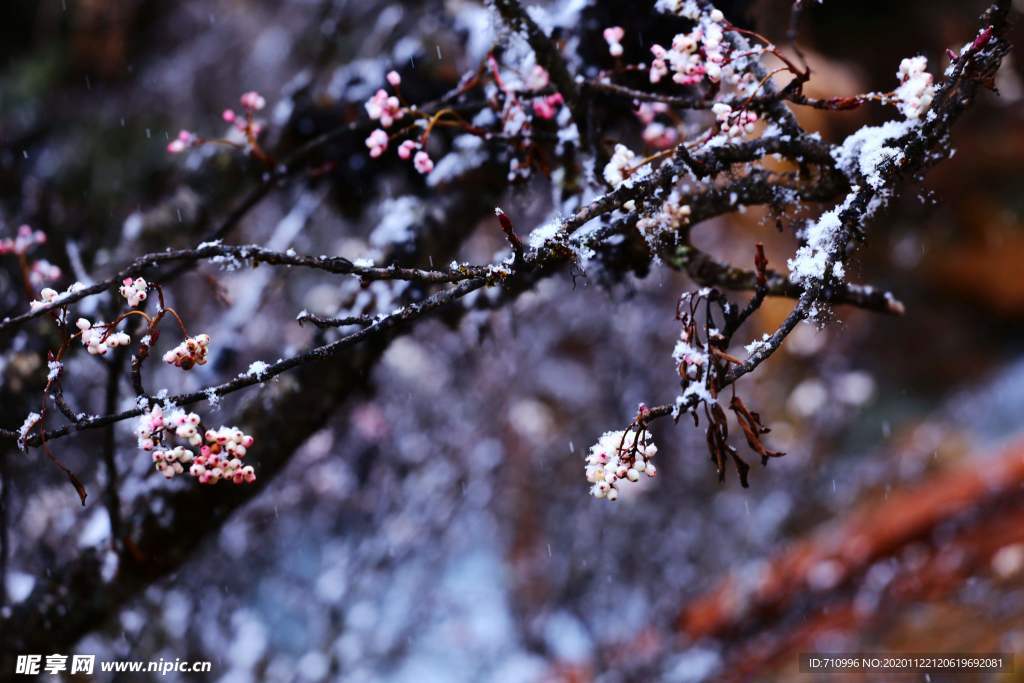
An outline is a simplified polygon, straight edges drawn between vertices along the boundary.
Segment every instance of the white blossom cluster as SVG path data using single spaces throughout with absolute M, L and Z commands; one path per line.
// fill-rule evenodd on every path
M 184 466 L 192 462 L 194 453 L 181 445 L 169 450 L 158 450 L 154 451 L 152 457 L 156 470 L 160 472 L 164 477 L 169 479 L 184 472 Z
M 657 83 L 671 71 L 673 81 L 681 85 L 691 85 L 699 83 L 706 77 L 712 82 L 718 82 L 722 79 L 724 66 L 728 63 L 727 56 L 727 45 L 724 40 L 724 15 L 719 9 L 713 9 L 706 12 L 698 12 L 697 16 L 691 17 L 697 21 L 696 27 L 688 33 L 677 34 L 673 39 L 669 50 L 658 44 L 652 45 L 651 51 L 654 56 L 650 67 L 649 78 L 651 83 Z
M 119 289 L 120 294 L 128 301 L 129 306 L 134 307 L 138 306 L 141 302 L 146 300 L 147 296 L 148 283 L 141 277 L 135 279 L 129 278 L 124 279 L 122 284 Z
M 911 58 L 902 59 L 897 75 L 901 85 L 895 90 L 895 98 L 899 109 L 904 116 L 909 119 L 917 119 L 929 108 L 933 100 L 935 88 L 932 75 L 926 71 L 927 65 L 927 59 L 923 55 Z
M 244 458 L 247 453 L 247 449 L 251 447 L 254 441 L 253 437 L 244 433 L 240 428 L 223 426 L 215 430 L 207 430 L 204 435 L 206 442 L 211 445 L 215 454 L 223 451 L 233 457 Z
M 623 481 L 636 482 L 645 474 L 650 477 L 656 476 L 657 470 L 652 461 L 657 452 L 657 448 L 651 440 L 650 433 L 645 430 L 638 432 L 634 426 L 624 431 L 606 431 L 591 448 L 587 457 L 585 471 L 587 480 L 591 483 L 590 494 L 596 497 L 614 501 L 619 497 L 618 485 Z
M 635 153 L 623 144 L 616 144 L 613 155 L 603 170 L 603 176 L 606 182 L 613 187 L 618 187 L 628 178 L 634 176 L 641 177 L 648 174 L 651 170 L 646 166 L 633 167 L 637 161 L 637 157 Z
M 734 111 L 729 104 L 719 102 L 712 105 L 712 111 L 720 125 L 721 132 L 730 140 L 738 140 L 747 134 L 752 134 L 755 129 L 755 124 L 759 116 L 754 112 L 747 110 Z
M 91 355 L 104 355 L 109 348 L 115 348 L 121 346 L 126 346 L 131 343 L 131 337 L 125 332 L 110 332 L 103 322 L 92 323 L 84 318 L 79 318 L 75 324 L 80 331 L 82 343 Z
M 152 409 L 140 416 L 136 430 L 139 448 L 148 451 L 153 451 L 152 460 L 156 469 L 168 479 L 184 473 L 186 465 L 190 475 L 200 483 L 211 485 L 223 480 L 236 484 L 253 483 L 256 479 L 254 467 L 243 465 L 242 460 L 254 443 L 254 438 L 236 427 L 223 426 L 216 429 L 209 429 L 200 435 L 201 418 L 196 414 L 175 408 L 166 416 L 163 407 L 155 405 Z M 156 449 L 158 444 L 163 444 L 172 429 L 175 437 L 187 442 L 188 446 L 165 447 Z M 192 449 L 199 446 L 198 456 Z
M 208 346 L 210 341 L 209 334 L 200 334 L 184 340 L 176 347 L 166 352 L 163 357 L 164 362 L 189 371 L 196 365 L 204 365 L 207 361 Z
M 60 302 L 69 296 L 85 289 L 85 285 L 79 282 L 75 282 L 66 291 L 59 293 L 53 289 L 48 287 L 41 290 L 39 300 L 34 300 L 30 302 L 30 310 L 35 311 L 46 306 L 52 305 Z
M 202 441 L 202 437 L 199 433 L 199 427 L 201 420 L 198 414 L 177 409 L 169 417 L 168 422 L 169 426 L 174 428 L 176 436 L 186 441 L 192 446 L 198 446 Z

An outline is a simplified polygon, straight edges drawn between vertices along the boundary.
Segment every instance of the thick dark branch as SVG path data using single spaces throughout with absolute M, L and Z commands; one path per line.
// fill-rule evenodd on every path
M 231 265 L 247 263 L 305 267 L 326 271 L 330 273 L 356 276 L 364 280 L 406 280 L 429 284 L 454 283 L 471 277 L 486 276 L 485 269 L 466 267 L 451 271 L 442 271 L 394 266 L 380 267 L 358 265 L 342 257 L 312 256 L 300 255 L 293 252 L 277 252 L 254 245 L 226 245 L 218 243 L 208 243 L 193 249 L 170 250 L 148 254 L 140 257 L 111 277 L 62 298 L 59 302 L 38 308 L 0 322 L 0 331 L 89 297 L 114 288 L 125 278 L 145 275 L 148 270 L 162 264 L 173 262 L 194 262 L 206 260 L 227 259 Z
M 939 159 L 948 156 L 942 151 L 948 142 L 952 125 L 963 111 L 972 103 L 979 85 L 994 75 L 1009 47 L 1004 37 L 1009 3 L 1001 1 L 992 5 L 983 18 L 989 26 L 981 30 L 974 42 L 960 57 L 939 87 L 929 114 L 922 123 L 890 144 L 904 153 L 878 165 L 875 173 L 879 179 L 874 182 L 862 181 L 848 197 L 838 215 L 840 226 L 836 234 L 823 271 L 825 276 L 806 285 L 795 307 L 775 332 L 758 347 L 743 364 L 733 367 L 716 381 L 719 392 L 755 369 L 776 351 L 795 326 L 808 317 L 819 302 L 823 301 L 830 286 L 833 266 L 845 258 L 846 248 L 853 236 L 873 214 L 872 200 L 892 192 L 903 178 L 920 172 Z M 701 400 L 693 395 L 683 404 L 667 404 L 651 408 L 644 419 L 656 419 L 694 408 Z
M 691 246 L 686 248 L 681 264 L 687 273 L 697 284 L 738 291 L 755 291 L 758 287 L 756 272 L 734 267 L 717 261 L 707 254 Z M 841 282 L 831 284 L 822 290 L 820 300 L 833 305 L 849 305 L 883 314 L 900 315 L 905 314 L 905 307 L 891 292 L 864 285 Z M 799 299 L 804 293 L 804 288 L 788 279 L 785 275 L 769 270 L 767 274 L 766 295 Z

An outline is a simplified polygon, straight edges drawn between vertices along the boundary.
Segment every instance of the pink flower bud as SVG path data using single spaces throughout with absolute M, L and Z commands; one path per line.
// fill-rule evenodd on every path
M 424 175 L 430 173 L 433 169 L 434 164 L 426 152 L 421 150 L 422 151 L 417 152 L 413 161 L 415 169 L 420 173 Z

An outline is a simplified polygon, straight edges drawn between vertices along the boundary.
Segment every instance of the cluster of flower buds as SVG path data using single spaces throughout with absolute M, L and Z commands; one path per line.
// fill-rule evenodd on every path
M 62 272 L 60 268 L 45 259 L 40 259 L 32 263 L 29 274 L 30 282 L 35 288 L 47 282 L 53 282 L 61 278 Z
M 636 166 L 637 162 L 636 154 L 623 144 L 616 144 L 613 155 L 603 170 L 603 177 L 607 183 L 613 187 L 618 187 L 628 178 L 634 175 L 641 176 L 646 175 L 649 171 L 648 166 Z
M 0 238 L 0 255 L 7 254 L 14 254 L 23 256 L 40 244 L 44 244 L 47 240 L 46 234 L 40 230 L 33 230 L 29 225 L 21 225 L 13 238 Z M 60 268 L 45 259 L 40 259 L 32 262 L 29 269 L 29 282 L 34 287 L 39 287 L 46 283 L 53 282 L 59 279 L 62 273 Z
M 152 460 L 157 470 L 167 478 L 182 474 L 187 465 L 190 474 L 202 484 L 214 484 L 222 480 L 230 481 L 236 484 L 253 483 L 256 478 L 253 467 L 243 465 L 242 460 L 255 441 L 253 437 L 246 434 L 236 427 L 223 427 L 200 434 L 199 429 L 201 421 L 197 414 L 175 408 L 166 418 L 161 405 L 154 405 L 152 409 L 140 416 L 136 431 L 139 447 L 147 451 L 153 451 Z M 175 437 L 187 442 L 189 446 L 166 447 L 153 450 L 173 428 Z M 191 449 L 199 445 L 199 455 Z
M 919 118 L 931 105 L 935 89 L 932 75 L 926 71 L 927 65 L 927 59 L 923 56 L 902 59 L 897 75 L 901 85 L 895 90 L 895 99 L 902 114 L 909 119 Z
M 223 111 L 222 117 L 225 122 L 232 124 L 235 130 L 242 134 L 247 142 L 254 142 L 262 130 L 262 124 L 255 119 L 255 113 L 265 108 L 266 100 L 261 94 L 255 91 L 248 91 L 239 98 L 244 112 L 240 114 L 229 108 Z M 204 143 L 205 139 L 187 130 L 181 130 L 176 138 L 167 145 L 167 152 L 174 154 L 178 154 L 190 148 L 198 146 Z
M 365 141 L 370 157 L 378 158 L 388 149 L 389 137 L 386 131 L 394 122 L 404 114 L 404 110 L 398 97 L 387 93 L 384 89 L 379 89 L 364 105 L 368 115 L 373 120 L 378 120 L 382 127 L 372 131 Z M 410 139 L 400 143 L 397 152 L 400 159 L 407 160 L 412 158 L 414 168 L 420 173 L 426 175 L 433 170 L 434 164 L 427 152 L 423 150 L 421 143 Z M 401 82 L 401 76 L 395 71 L 390 71 L 386 77 L 389 84 L 397 89 Z
M 603 36 L 609 47 L 609 54 L 614 57 L 621 57 L 623 53 L 623 49 L 621 42 L 624 36 L 624 29 L 620 26 L 613 26 L 604 29 Z
M 245 110 L 248 112 L 254 113 L 263 109 L 266 104 L 265 98 L 256 91 L 249 91 L 240 96 L 240 102 Z
M 255 482 L 256 478 L 253 466 L 245 466 L 239 458 L 228 459 L 221 456 L 202 452 L 209 450 L 205 445 L 201 450 L 200 455 L 196 457 L 189 470 L 190 474 L 202 484 L 213 485 L 222 480 L 230 481 L 236 485 L 246 483 L 250 484 Z
M 187 130 L 181 129 L 176 138 L 167 145 L 167 151 L 172 154 L 178 154 L 192 147 L 197 146 L 202 143 L 202 138 Z
M 138 306 L 141 302 L 146 300 L 147 296 L 148 283 L 141 277 L 133 279 L 129 277 L 124 279 L 122 284 L 119 289 L 120 293 L 128 302 L 129 306 L 134 307 Z
M 428 174 L 433 170 L 434 164 L 432 160 L 426 151 L 422 150 L 422 145 L 417 141 L 410 139 L 402 142 L 399 146 L 397 152 L 400 159 L 407 160 L 412 158 L 414 167 L 421 174 Z M 371 148 L 371 156 L 373 156 L 373 152 Z
M 152 457 L 156 470 L 169 479 L 184 472 L 184 466 L 192 462 L 194 455 L 190 449 L 178 446 L 169 450 L 158 450 L 154 451 Z
M 0 239 L 0 254 L 5 254 L 9 253 L 22 254 L 26 253 L 37 245 L 44 244 L 47 239 L 46 234 L 40 230 L 33 230 L 27 225 L 21 225 L 14 238 L 4 238 Z
M 231 481 L 236 484 L 253 483 L 256 479 L 252 466 L 243 466 L 242 460 L 255 441 L 253 437 L 246 434 L 236 427 L 224 427 L 214 430 L 207 430 L 205 434 L 206 444 L 201 447 L 198 455 L 189 472 L 203 484 L 214 484 L 222 479 Z
M 754 132 L 758 116 L 755 112 L 747 110 L 734 111 L 729 104 L 719 102 L 712 105 L 712 111 L 720 125 L 721 132 L 730 140 L 735 140 Z
M 727 61 L 727 45 L 724 41 L 724 16 L 720 10 L 715 9 L 700 15 L 696 27 L 689 33 L 676 35 L 673 39 L 670 50 L 656 44 L 650 48 L 654 58 L 651 64 L 649 76 L 651 83 L 657 83 L 671 71 L 674 82 L 683 85 L 690 85 L 698 83 L 706 76 L 711 82 L 717 82 L 721 79 L 723 66 Z
M 658 116 L 669 112 L 669 107 L 666 103 L 658 102 L 646 102 L 640 104 L 635 114 L 645 126 L 641 136 L 646 144 L 658 149 L 664 149 L 674 146 L 678 140 L 678 132 L 675 126 L 666 124 L 656 120 Z
M 389 95 L 384 89 L 380 89 L 365 102 L 364 106 L 371 120 L 378 120 L 383 128 L 389 128 L 403 113 L 400 101 L 398 97 L 393 95 Z
M 68 289 L 61 293 L 51 288 L 43 288 L 40 292 L 40 299 L 31 301 L 30 304 L 30 310 L 35 311 L 46 306 L 57 303 L 70 295 L 79 292 L 86 286 L 79 282 L 74 282 Z
M 209 334 L 200 334 L 184 340 L 176 347 L 166 352 L 163 357 L 164 362 L 181 368 L 185 370 L 190 370 L 196 365 L 204 365 L 207 361 L 208 346 L 210 341 Z
M 108 349 L 130 344 L 131 340 L 128 334 L 123 332 L 111 332 L 104 323 L 98 322 L 94 324 L 84 318 L 79 318 L 76 322 L 76 327 L 80 330 L 82 343 L 91 355 L 104 355 Z
M 549 95 L 537 95 L 532 98 L 531 104 L 534 115 L 545 120 L 550 120 L 554 118 L 564 103 L 564 99 L 561 93 L 556 92 Z M 550 85 L 550 76 L 547 70 L 538 64 L 534 64 L 522 80 L 522 84 L 527 92 L 540 92 Z M 517 102 L 517 98 L 511 97 L 507 104 L 511 106 Z
M 169 417 L 167 421 L 168 426 L 174 428 L 176 436 L 186 441 L 192 446 L 198 446 L 202 441 L 202 437 L 199 432 L 199 427 L 201 420 L 198 414 L 177 409 Z
M 142 414 L 139 418 L 138 424 L 136 428 L 136 434 L 138 441 L 138 447 L 143 450 L 148 451 L 153 450 L 157 441 L 158 435 L 164 427 L 165 422 L 163 410 L 160 405 L 155 405 L 147 412 Z
M 388 134 L 382 129 L 374 129 L 365 141 L 366 146 L 369 148 L 369 154 L 371 158 L 376 158 L 381 156 L 388 147 L 389 139 Z
M 532 106 L 534 114 L 538 117 L 545 120 L 550 120 L 555 117 L 559 109 L 564 103 L 564 99 L 561 93 L 556 92 L 550 95 L 537 97 L 533 99 Z
M 239 98 L 244 111 L 243 115 L 238 114 L 230 108 L 223 111 L 222 117 L 225 122 L 233 124 L 235 128 L 247 136 L 257 137 L 261 130 L 261 124 L 254 119 L 255 113 L 265 108 L 266 104 L 265 98 L 256 91 L 248 91 Z
M 246 434 L 236 427 L 223 426 L 216 430 L 207 430 L 204 435 L 206 443 L 209 444 L 214 454 L 220 454 L 222 451 L 233 457 L 244 458 L 248 450 L 254 442 L 253 436 Z
M 429 174 L 433 169 L 434 163 L 425 150 L 420 150 L 413 156 L 413 164 L 415 169 L 420 173 L 424 175 Z
M 646 430 L 637 431 L 634 426 L 624 431 L 611 431 L 604 433 L 596 444 L 591 447 L 587 457 L 585 471 L 587 480 L 592 484 L 590 491 L 591 495 L 613 501 L 619 497 L 618 485 L 623 481 L 637 482 L 643 473 L 650 477 L 656 476 L 657 470 L 651 459 L 656 455 L 657 449 Z

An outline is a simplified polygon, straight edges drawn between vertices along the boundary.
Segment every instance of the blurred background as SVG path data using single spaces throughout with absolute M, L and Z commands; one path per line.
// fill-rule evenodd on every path
M 82 639 L 54 651 L 136 659 L 212 659 L 214 681 L 619 681 L 810 680 L 796 668 L 799 652 L 1013 652 L 1024 656 L 1024 181 L 1020 64 L 1017 50 L 998 76 L 999 97 L 986 93 L 954 130 L 955 153 L 868 227 L 869 239 L 847 268 L 851 279 L 891 289 L 907 308 L 903 318 L 837 308 L 820 325 L 802 324 L 769 362 L 740 385 L 772 430 L 767 444 L 788 454 L 751 472 L 751 488 L 716 481 L 699 430 L 686 420 L 654 425 L 660 475 L 614 505 L 587 496 L 583 456 L 602 432 L 627 425 L 639 402 L 668 403 L 678 390 L 670 351 L 678 335 L 674 301 L 693 283 L 657 265 L 645 277 L 558 273 L 506 306 L 424 324 L 394 341 L 280 471 L 226 520 L 180 530 L 199 538 L 184 564 L 112 605 Z M 10 0 L 0 12 L 0 237 L 27 223 L 51 237 L 40 253 L 69 275 L 101 278 L 140 253 L 196 244 L 262 173 L 239 156 L 209 149 L 174 158 L 164 148 L 181 127 L 209 134 L 225 129 L 219 113 L 252 88 L 267 96 L 267 148 L 286 151 L 362 114 L 362 103 L 398 68 L 407 100 L 425 102 L 452 87 L 493 45 L 496 25 L 487 8 L 474 1 Z M 386 250 L 405 225 L 431 221 L 440 204 L 467 218 L 467 237 L 457 254 L 435 251 L 429 257 L 485 262 L 503 245 L 488 210 L 498 203 L 525 233 L 552 209 L 550 182 L 541 176 L 507 187 L 474 167 L 428 182 L 396 160 L 370 162 L 361 135 L 344 136 L 325 148 L 315 172 L 270 194 L 227 239 L 355 258 Z M 196 389 L 314 343 L 316 332 L 293 321 L 299 309 L 332 314 L 355 294 L 324 274 L 203 267 L 168 287 L 173 305 L 216 340 L 213 362 L 189 374 L 159 371 L 148 384 L 175 392 Z M 807 2 L 799 36 L 815 72 L 808 93 L 829 96 L 892 89 L 900 58 L 924 53 L 934 74 L 975 32 L 983 1 Z M 95 493 L 83 509 L 65 479 L 38 454 L 3 453 L 7 617 L 81 551 L 111 543 L 102 434 L 86 433 L 60 441 L 59 455 Z M 665 21 L 631 2 L 538 2 L 591 65 L 603 65 L 601 28 L 625 25 L 627 54 L 638 58 Z M 3 337 L 1 424 L 15 427 L 38 400 L 52 339 L 30 328 Z M 795 246 L 759 209 L 696 226 L 695 243 L 720 257 L 746 265 L 755 239 L 765 241 L 770 262 L 780 268 Z M 118 428 L 114 453 L 126 512 L 157 488 L 193 484 L 156 477 L 125 424 Z M 831 140 L 895 115 L 872 105 L 846 113 L 796 109 L 800 122 Z M 784 41 L 789 3 L 738 0 L 720 5 L 735 22 Z M 78 354 L 68 365 L 66 389 L 87 412 L 102 413 L 105 388 L 94 359 Z M 0 308 L 5 316 L 25 309 L 15 261 L 1 256 Z M 772 299 L 745 332 L 747 342 L 776 327 L 792 304 Z M 234 394 L 212 410 L 228 425 L 272 388 Z M 607 137 L 639 136 L 627 111 Z M 80 586 L 64 596 L 69 611 L 92 594 Z M 369 311 L 392 293 L 364 291 Z M 976 680 L 1024 680 L 1021 674 Z

